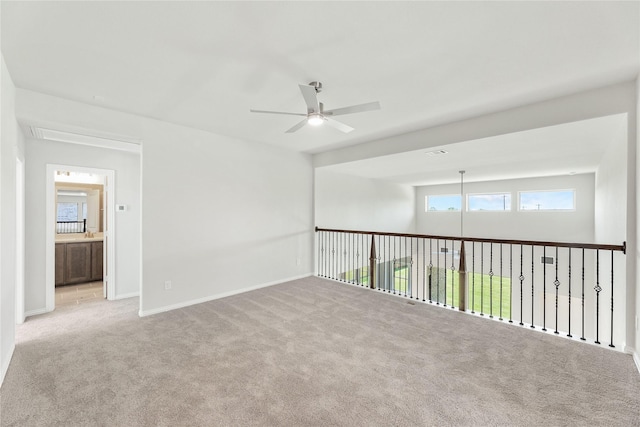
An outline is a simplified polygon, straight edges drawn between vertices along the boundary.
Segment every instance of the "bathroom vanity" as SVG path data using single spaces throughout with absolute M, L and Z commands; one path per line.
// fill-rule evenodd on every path
M 76 238 L 56 239 L 55 250 L 55 286 L 95 281 L 99 281 L 103 279 L 103 245 L 102 236 L 91 238 Z

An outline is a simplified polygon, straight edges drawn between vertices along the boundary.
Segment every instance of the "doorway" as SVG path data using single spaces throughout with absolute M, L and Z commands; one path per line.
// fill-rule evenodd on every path
M 115 209 L 114 181 L 115 175 L 114 170 L 89 168 L 67 165 L 57 165 L 47 164 L 47 208 L 46 301 L 47 312 L 56 308 L 56 291 L 66 287 L 66 291 L 76 291 L 87 297 L 93 297 L 92 292 L 101 292 L 100 296 L 109 300 L 115 299 L 115 229 L 114 217 Z M 68 292 L 68 299 L 76 297 Z M 102 290 L 96 289 L 100 281 Z M 60 302 L 60 292 L 58 292 L 58 302 Z

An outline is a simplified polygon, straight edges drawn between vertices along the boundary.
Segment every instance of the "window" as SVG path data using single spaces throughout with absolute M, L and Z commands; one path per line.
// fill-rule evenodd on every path
M 575 190 L 552 190 L 548 191 L 535 191 L 519 192 L 519 209 L 523 211 L 575 210 Z
M 511 193 L 490 193 L 486 194 L 468 194 L 468 211 L 511 211 Z
M 431 195 L 425 197 L 425 211 L 461 211 L 461 195 Z
M 77 203 L 67 203 L 59 202 L 57 208 L 57 221 L 78 221 L 78 207 Z

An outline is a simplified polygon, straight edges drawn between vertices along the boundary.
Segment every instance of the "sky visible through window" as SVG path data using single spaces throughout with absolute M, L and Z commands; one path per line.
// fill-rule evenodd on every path
M 500 194 L 474 194 L 468 196 L 468 210 L 473 211 L 507 211 L 511 210 L 511 193 L 502 193 Z
M 461 195 L 432 195 L 427 197 L 427 211 L 461 211 Z
M 572 190 L 564 190 L 562 191 L 551 191 L 521 192 L 520 195 L 520 210 L 572 210 L 575 208 L 574 199 L 575 192 Z

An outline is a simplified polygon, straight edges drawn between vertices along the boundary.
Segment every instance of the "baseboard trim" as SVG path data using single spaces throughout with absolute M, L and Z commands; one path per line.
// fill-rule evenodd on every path
M 640 374 L 640 355 L 638 352 L 634 352 L 633 355 L 633 359 L 635 363 L 637 369 Z
M 133 292 L 131 293 L 116 295 L 114 299 L 114 300 L 118 300 L 130 298 L 135 297 L 139 297 L 139 292 Z
M 40 308 L 42 309 L 38 309 L 25 312 L 25 318 L 28 317 L 43 314 L 44 314 L 49 312 L 53 310 L 49 310 L 46 308 Z
M 15 345 L 14 343 L 11 347 L 8 357 L 2 364 L 2 365 L 0 373 L 0 386 L 1 386 L 4 380 L 6 374 L 8 370 L 15 349 Z
M 143 317 L 174 310 L 197 304 L 206 302 L 231 296 L 279 284 L 308 277 L 313 276 L 313 272 L 276 281 L 261 284 L 240 289 L 221 293 L 201 298 L 186 301 L 179 303 L 148 310 L 139 310 L 139 316 Z

